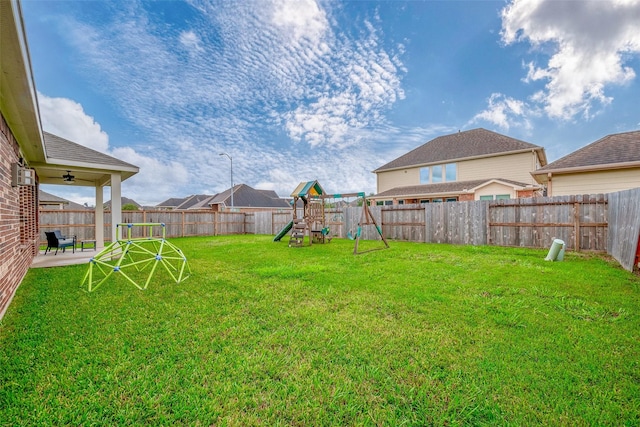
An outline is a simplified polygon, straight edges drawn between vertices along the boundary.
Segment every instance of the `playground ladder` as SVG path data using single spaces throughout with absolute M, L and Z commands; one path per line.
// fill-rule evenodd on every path
M 304 221 L 304 219 L 293 219 L 294 223 L 292 229 L 289 242 L 289 247 L 296 246 L 302 246 L 304 242 L 304 237 L 306 233 L 307 229 L 307 225 Z

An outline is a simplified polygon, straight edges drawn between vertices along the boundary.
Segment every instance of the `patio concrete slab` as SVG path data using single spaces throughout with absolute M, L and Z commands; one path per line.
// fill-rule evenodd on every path
M 95 256 L 98 252 L 91 250 L 79 251 L 78 249 L 74 254 L 71 250 L 67 250 L 64 253 L 59 250 L 57 255 L 51 252 L 45 254 L 43 250 L 35 257 L 31 265 L 31 268 L 42 268 L 64 266 L 82 264 L 88 264 L 91 258 Z

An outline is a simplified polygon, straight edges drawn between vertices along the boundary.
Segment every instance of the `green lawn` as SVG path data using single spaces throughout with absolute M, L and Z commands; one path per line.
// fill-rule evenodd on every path
M 467 247 L 391 242 L 391 249 L 352 256 L 353 242 L 344 239 L 304 248 L 288 248 L 286 242 L 273 243 L 269 236 L 234 236 L 226 237 L 171 239 L 188 257 L 193 275 L 178 286 L 161 274 L 143 292 L 117 276 L 90 294 L 81 285 L 87 265 L 30 270 L 0 325 L 0 425 L 185 425 L 220 426 L 329 425 L 640 425 L 640 278 L 621 269 L 614 261 L 598 256 L 567 253 L 564 262 L 544 262 L 546 251 L 491 247 Z

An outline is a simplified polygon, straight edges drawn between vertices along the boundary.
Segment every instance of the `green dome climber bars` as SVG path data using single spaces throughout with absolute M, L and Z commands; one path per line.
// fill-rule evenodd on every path
M 82 285 L 87 283 L 89 292 L 95 290 L 107 280 L 113 273 L 117 273 L 141 290 L 146 289 L 155 273 L 158 265 L 162 265 L 174 282 L 179 283 L 187 279 L 191 273 L 187 260 L 182 251 L 166 239 L 165 223 L 123 223 L 117 225 L 117 236 L 121 236 L 121 227 L 127 227 L 127 239 L 119 239 L 109 245 L 90 260 L 88 270 L 84 277 Z M 132 238 L 132 231 L 134 227 L 148 227 L 148 237 Z M 161 237 L 153 237 L 153 227 L 161 227 Z M 140 279 L 144 279 L 144 285 L 139 284 Z

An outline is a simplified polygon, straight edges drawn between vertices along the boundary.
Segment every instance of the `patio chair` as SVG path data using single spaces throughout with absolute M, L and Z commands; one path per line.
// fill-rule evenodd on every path
M 68 238 L 61 234 L 60 230 L 56 230 L 52 232 L 45 232 L 47 239 L 47 247 L 45 251 L 45 256 L 52 248 L 56 248 L 55 255 L 57 255 L 58 249 L 62 248 L 64 254 L 66 247 L 72 247 L 74 253 L 75 253 L 76 237 Z

